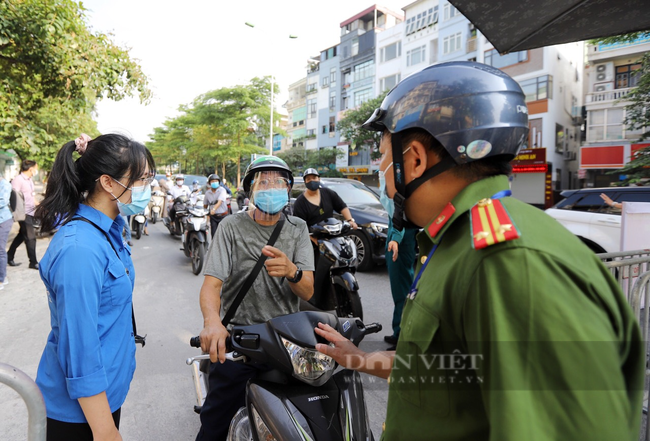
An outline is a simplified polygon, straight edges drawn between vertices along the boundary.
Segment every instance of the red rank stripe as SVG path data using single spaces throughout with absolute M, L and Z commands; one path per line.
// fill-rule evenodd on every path
M 431 223 L 427 230 L 430 236 L 434 238 L 456 211 L 455 207 L 449 202 L 445 207 L 438 217 Z

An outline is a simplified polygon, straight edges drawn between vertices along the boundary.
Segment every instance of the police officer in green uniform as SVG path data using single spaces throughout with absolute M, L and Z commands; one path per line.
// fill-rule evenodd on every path
M 430 66 L 404 80 L 393 89 L 365 126 L 382 132 L 380 169 L 385 172 L 388 194 L 395 201 L 394 223 L 398 228 L 413 224 L 424 228 L 418 236 L 420 256 L 414 282 L 406 302 L 396 352 L 364 353 L 327 325 L 320 324 L 315 331 L 335 345 L 317 345 L 318 350 L 335 358 L 340 364 L 389 379 L 388 407 L 382 440 L 637 440 L 640 424 L 645 358 L 639 327 L 616 282 L 592 252 L 546 213 L 510 197 L 508 178 L 510 162 L 527 139 L 528 125 L 524 95 L 517 83 L 501 71 L 475 62 L 453 62 Z

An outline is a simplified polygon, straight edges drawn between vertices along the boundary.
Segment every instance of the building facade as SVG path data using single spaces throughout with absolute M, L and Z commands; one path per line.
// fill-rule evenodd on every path
M 300 142 L 304 142 L 307 133 L 306 128 L 307 111 L 306 100 L 306 91 L 307 79 L 304 77 L 289 86 L 288 91 L 288 100 L 283 106 L 287 112 L 287 125 L 286 129 L 287 135 L 285 142 L 285 149 L 293 147 L 295 145 L 300 145 Z
M 587 58 L 588 64 L 585 97 L 585 141 L 579 151 L 578 187 L 599 187 L 608 186 L 624 177 L 616 174 L 609 174 L 612 170 L 619 169 L 631 160 L 635 151 L 650 146 L 650 143 L 640 143 L 636 141 L 644 130 L 632 130 L 624 124 L 626 113 L 625 107 L 631 103 L 624 98 L 637 84 L 642 55 L 650 50 L 650 36 L 647 35 L 629 43 L 587 45 Z

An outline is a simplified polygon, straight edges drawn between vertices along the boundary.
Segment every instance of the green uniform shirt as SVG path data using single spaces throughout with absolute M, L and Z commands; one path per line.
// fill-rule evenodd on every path
M 389 383 L 388 409 L 382 440 L 637 440 L 639 431 L 645 360 L 639 326 L 615 281 L 593 253 L 555 220 L 536 208 L 510 197 L 500 199 L 520 234 L 520 238 L 474 250 L 469 210 L 479 201 L 508 188 L 507 176 L 498 176 L 481 180 L 466 187 L 452 202 L 456 210 L 434 237 L 429 236 L 428 225 L 418 236 L 421 256 L 427 256 L 434 244 L 440 244 L 421 276 L 414 299 L 407 299 L 402 320 L 402 328 Z

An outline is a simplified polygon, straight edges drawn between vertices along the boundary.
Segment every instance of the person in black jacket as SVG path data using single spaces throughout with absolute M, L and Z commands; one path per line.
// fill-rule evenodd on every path
M 295 202 L 293 208 L 293 215 L 302 219 L 307 223 L 308 228 L 317 223 L 328 218 L 333 217 L 333 211 L 340 213 L 353 229 L 357 229 L 358 227 L 347 206 L 336 192 L 320 186 L 320 176 L 317 170 L 313 168 L 308 168 L 303 175 L 306 188 L 305 192 L 298 197 Z M 319 254 L 318 245 L 316 240 L 313 236 L 309 236 L 314 246 L 314 263 L 316 267 Z
M 358 227 L 351 215 L 349 209 L 345 203 L 336 192 L 320 186 L 320 177 L 318 171 L 312 168 L 308 168 L 305 172 L 303 176 L 306 188 L 305 192 L 298 197 L 294 204 L 293 211 L 294 215 L 306 221 L 308 227 L 333 216 L 334 211 L 341 214 L 345 220 L 349 222 L 352 228 L 356 229 Z

